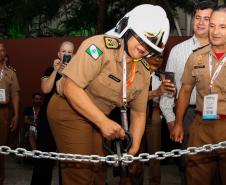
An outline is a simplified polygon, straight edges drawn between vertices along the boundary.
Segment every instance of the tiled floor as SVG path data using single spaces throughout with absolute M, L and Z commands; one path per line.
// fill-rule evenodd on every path
M 32 172 L 32 165 L 26 164 L 24 164 L 20 158 L 18 158 L 11 156 L 6 156 L 7 160 L 6 165 L 6 177 L 5 184 L 3 185 L 29 185 L 30 183 L 31 176 Z M 162 174 L 162 180 L 161 185 L 180 185 L 180 181 L 178 169 L 175 165 L 163 165 L 161 166 Z M 113 177 L 111 169 L 109 167 L 108 172 L 108 177 L 107 179 L 108 185 L 117 185 L 118 179 L 118 178 Z M 58 172 L 56 167 L 54 170 L 53 178 L 53 182 L 52 185 L 58 185 L 57 180 L 57 176 Z M 147 169 L 148 167 L 145 165 L 144 185 L 148 185 L 147 180 L 148 180 Z

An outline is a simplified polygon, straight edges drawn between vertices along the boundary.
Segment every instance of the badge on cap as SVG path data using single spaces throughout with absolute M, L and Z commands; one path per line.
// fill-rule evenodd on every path
M 106 37 L 105 35 L 104 39 L 106 48 L 111 49 L 118 49 L 120 47 L 120 43 L 118 39 L 110 37 Z
M 85 50 L 87 54 L 89 54 L 92 58 L 96 60 L 97 59 L 101 56 L 103 52 L 96 46 L 93 44 Z

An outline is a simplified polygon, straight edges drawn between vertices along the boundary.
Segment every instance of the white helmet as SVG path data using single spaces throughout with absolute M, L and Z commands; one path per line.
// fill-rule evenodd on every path
M 117 24 L 115 28 L 107 32 L 106 34 L 115 36 L 119 38 L 120 38 L 128 31 L 126 30 L 131 30 L 136 33 L 138 37 L 149 46 L 156 51 L 160 53 L 164 50 L 165 45 L 168 39 L 170 30 L 169 21 L 165 12 L 164 9 L 159 6 L 156 6 L 148 4 L 144 4 L 136 7 L 126 14 Z

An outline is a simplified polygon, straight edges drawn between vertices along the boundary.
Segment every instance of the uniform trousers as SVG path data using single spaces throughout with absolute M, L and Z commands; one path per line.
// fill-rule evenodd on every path
M 8 107 L 4 105 L 0 105 L 0 145 L 7 145 L 7 142 L 10 128 L 9 117 L 9 111 Z M 4 178 L 5 174 L 4 167 L 4 156 L 0 154 L 0 185 L 3 185 Z
M 181 148 L 184 149 L 186 149 L 188 145 L 189 135 L 189 129 L 190 125 L 194 119 L 196 114 L 195 111 L 195 106 L 191 105 L 189 105 L 185 113 L 185 114 L 183 122 L 184 136 Z M 179 165 L 181 181 L 181 185 L 186 185 L 186 181 L 185 166 L 185 157 L 183 156 L 179 158 L 180 160 Z
M 144 135 L 142 139 L 142 143 L 140 149 L 138 153 L 149 152 L 147 153 L 152 154 L 158 151 L 160 151 L 161 147 L 161 127 L 160 110 L 158 107 L 154 107 L 151 114 L 148 115 Z M 144 166 L 143 162 L 133 162 L 129 167 L 129 173 L 130 183 L 121 183 L 122 185 L 126 184 L 131 185 L 142 185 L 144 180 Z M 161 183 L 161 175 L 160 164 L 160 160 L 152 159 L 148 162 L 149 168 L 148 172 L 149 176 L 149 185 L 160 185 Z
M 220 150 L 215 150 L 211 152 L 205 152 L 199 153 L 195 155 L 190 155 L 186 156 L 186 167 L 187 185 L 211 185 L 212 182 L 217 169 L 218 168 L 220 174 L 222 185 L 226 185 L 226 149 L 218 149 Z M 226 141 L 226 120 L 202 120 L 201 116 L 197 114 L 189 129 L 189 140 L 188 145 L 190 146 L 199 147 L 206 144 L 214 144 L 218 143 L 222 141 Z
M 56 152 L 56 145 L 50 129 L 46 114 L 46 110 L 47 108 L 46 106 L 42 106 L 39 115 L 40 115 L 39 122 L 37 126 L 37 137 L 36 146 L 37 150 L 39 150 L 45 152 Z M 34 162 L 33 172 L 32 174 L 31 185 L 41 185 L 39 184 L 51 185 L 52 181 L 52 174 L 55 161 L 50 159 L 36 159 Z M 59 176 L 60 178 L 60 173 Z
M 145 136 L 144 134 L 146 144 L 147 152 L 150 154 L 152 154 L 158 151 L 160 151 L 161 147 L 161 123 L 160 112 L 159 108 L 154 108 L 153 112 L 152 113 L 152 117 L 151 122 L 147 122 L 145 132 Z M 149 162 L 149 185 L 160 185 L 161 183 L 161 175 L 160 164 L 160 160 L 152 159 Z
M 184 117 L 183 123 L 184 133 L 184 137 L 182 145 L 182 149 L 186 149 L 188 144 L 189 136 L 189 129 L 190 125 L 194 119 L 196 114 L 195 111 L 195 107 L 190 105 L 187 109 Z
M 75 154 L 90 155 L 99 155 L 104 156 L 104 151 L 102 145 L 102 136 L 100 132 L 93 123 L 89 121 L 77 112 L 69 105 L 65 99 L 55 94 L 51 99 L 48 106 L 47 112 L 48 118 L 53 135 L 56 142 L 57 148 L 59 152 Z M 61 167 L 62 179 L 63 185 L 94 185 L 92 184 L 105 185 L 105 167 L 100 164 L 89 163 L 71 162 L 62 162 Z M 96 175 L 96 174 L 98 173 L 98 179 Z

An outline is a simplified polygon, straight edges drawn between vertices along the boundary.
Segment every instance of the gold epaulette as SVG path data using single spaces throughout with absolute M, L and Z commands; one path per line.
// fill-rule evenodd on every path
M 121 45 L 121 44 L 118 38 L 108 36 L 104 36 L 104 40 L 106 48 L 111 49 L 119 49 Z

